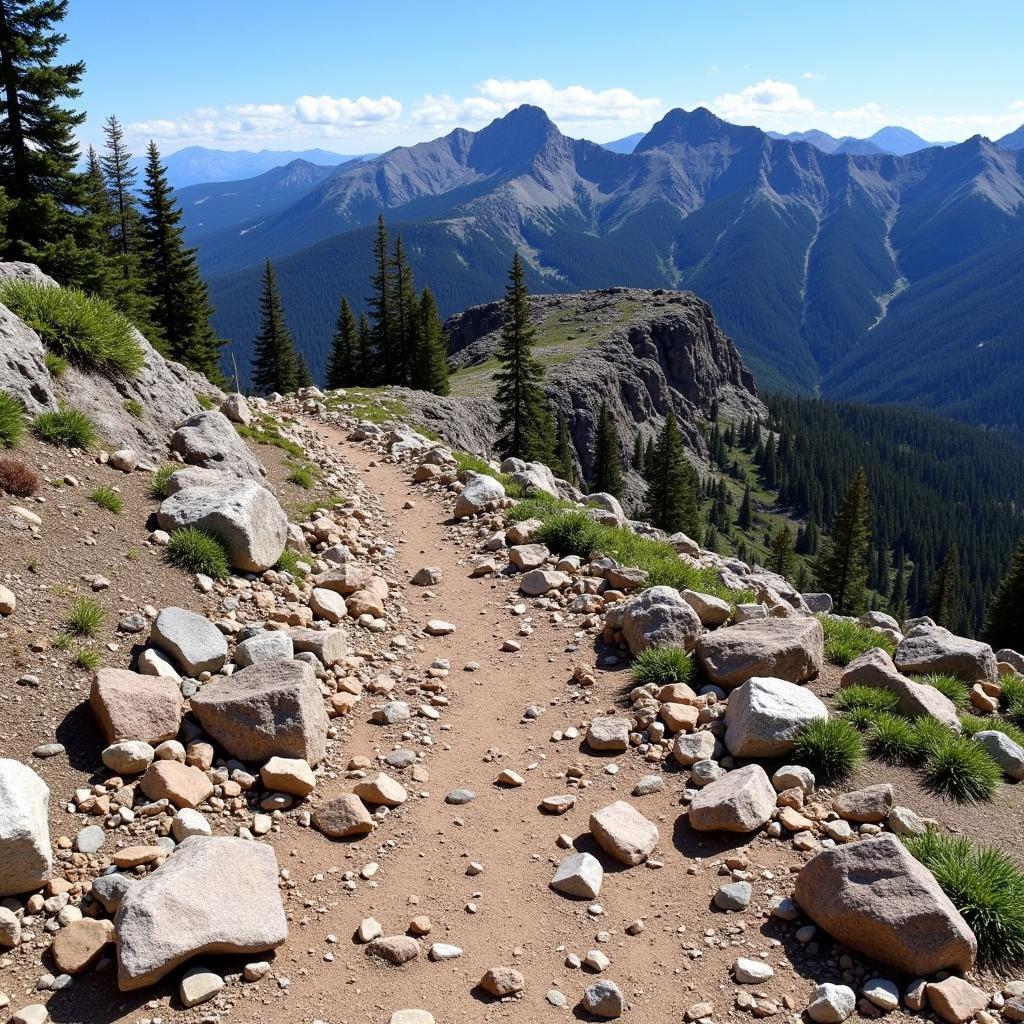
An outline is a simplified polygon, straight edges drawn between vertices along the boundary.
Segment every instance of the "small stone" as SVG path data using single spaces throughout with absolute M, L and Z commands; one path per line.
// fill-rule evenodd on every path
M 216 996 L 225 986 L 224 979 L 215 973 L 204 967 L 197 966 L 187 970 L 183 976 L 179 986 L 179 995 L 182 1003 L 187 1009 L 207 1002 Z
M 444 620 L 437 619 L 433 619 L 428 621 L 425 627 L 425 631 L 428 635 L 436 637 L 448 636 L 456 631 L 456 626 L 453 624 Z
M 463 955 L 463 950 L 459 947 L 451 944 L 443 943 L 433 943 L 430 948 L 428 956 L 431 961 L 440 962 L 458 958 Z
M 929 1007 L 948 1024 L 963 1024 L 989 1005 L 988 993 L 960 977 L 951 976 L 940 982 L 929 983 L 926 988 L 926 995 Z
M 105 842 L 106 835 L 102 827 L 97 825 L 89 825 L 80 830 L 75 837 L 74 846 L 78 852 L 86 854 L 94 854 L 101 850 Z
M 887 979 L 873 978 L 866 982 L 862 990 L 863 996 L 880 1009 L 886 1012 L 890 1012 L 898 1008 L 900 1004 L 899 990 L 895 984 Z
M 367 944 L 367 954 L 383 959 L 396 966 L 400 966 L 418 957 L 420 952 L 420 945 L 417 939 L 404 935 L 376 937 Z
M 855 992 L 849 986 L 824 983 L 816 986 L 811 995 L 807 1008 L 808 1016 L 818 1024 L 840 1024 L 853 1014 L 857 1001 Z
M 562 860 L 549 884 L 551 888 L 566 895 L 583 899 L 594 899 L 599 895 L 603 880 L 603 869 L 599 861 L 589 853 L 584 852 L 571 855 Z
M 749 882 L 743 881 L 725 884 L 717 890 L 713 898 L 714 905 L 723 911 L 738 911 L 746 909 L 749 905 L 752 898 L 752 888 Z
M 735 961 L 732 968 L 735 979 L 739 984 L 761 984 L 774 976 L 774 969 L 763 961 L 740 957 Z
M 115 935 L 113 921 L 88 918 L 81 918 L 70 923 L 59 931 L 55 937 L 51 949 L 54 961 L 61 972 L 72 975 L 83 973 L 95 964 L 107 946 L 114 942 Z
M 522 992 L 525 986 L 525 980 L 521 972 L 509 967 L 499 966 L 488 969 L 479 982 L 480 987 L 486 992 L 496 998 L 501 999 Z
M 261 780 L 268 789 L 302 798 L 312 793 L 316 785 L 316 778 L 308 762 L 303 759 L 273 756 L 260 769 Z
M 445 803 L 452 805 L 464 805 L 474 800 L 476 795 L 474 791 L 470 789 L 459 788 L 448 792 L 445 797 Z
M 616 983 L 610 980 L 602 979 L 586 989 L 582 1001 L 583 1008 L 592 1015 L 604 1019 L 616 1019 L 621 1016 L 625 1008 L 624 996 Z

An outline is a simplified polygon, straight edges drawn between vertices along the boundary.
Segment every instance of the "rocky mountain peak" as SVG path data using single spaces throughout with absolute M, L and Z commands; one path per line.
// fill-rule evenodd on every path
M 526 167 L 549 143 L 562 139 L 561 133 L 542 108 L 524 104 L 498 119 L 474 134 L 468 155 L 468 164 L 481 173 L 510 172 Z

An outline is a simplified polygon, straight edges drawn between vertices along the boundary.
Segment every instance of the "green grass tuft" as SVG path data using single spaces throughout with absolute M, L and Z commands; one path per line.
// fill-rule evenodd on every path
M 203 410 L 210 411 L 217 407 L 217 403 L 212 396 L 200 392 L 195 394 L 196 401 Z
M 164 550 L 165 559 L 171 564 L 193 574 L 203 574 L 215 579 L 227 578 L 231 569 L 227 550 L 218 539 L 196 528 L 188 527 L 174 532 Z
M 160 467 L 153 473 L 150 479 L 148 491 L 151 498 L 158 500 L 162 500 L 168 497 L 168 486 L 171 475 L 178 469 L 183 467 L 172 464 L 168 464 Z
M 97 651 L 86 648 L 82 648 L 77 651 L 73 661 L 76 666 L 82 669 L 93 671 L 97 670 L 100 666 L 102 662 L 101 656 Z
M 144 408 L 141 402 L 135 399 L 128 399 L 123 403 L 125 411 L 134 418 L 141 419 L 144 414 Z
M 60 447 L 87 450 L 93 447 L 98 441 L 98 435 L 94 425 L 87 415 L 75 409 L 64 408 L 54 412 L 47 412 L 37 415 L 32 422 L 32 429 L 36 437 L 45 442 Z
M 921 756 L 921 740 L 913 722 L 903 716 L 890 712 L 883 712 L 875 715 L 868 734 L 868 745 L 872 755 L 887 763 L 895 765 L 910 765 L 918 762 Z
M 969 688 L 966 683 L 957 677 L 948 674 L 934 673 L 914 677 L 915 682 L 929 685 L 938 690 L 954 704 L 958 712 L 963 712 L 969 705 Z
M 452 455 L 460 472 L 470 471 L 496 478 L 500 476 L 499 471 L 495 469 L 483 458 L 461 450 L 452 450 Z
M 47 369 L 51 376 L 59 379 L 65 374 L 68 368 L 68 361 L 63 357 L 52 352 L 47 352 L 44 356 L 44 362 Z
M 574 510 L 579 511 L 573 503 L 541 492 L 537 492 L 534 496 L 518 500 L 516 504 L 505 510 L 504 515 L 506 522 L 514 524 L 528 519 L 535 518 L 543 519 L 552 516 L 556 513 Z
M 970 738 L 948 732 L 945 737 L 931 745 L 926 755 L 923 771 L 926 785 L 934 792 L 960 802 L 973 802 L 990 799 L 1001 783 L 1003 773 L 989 755 Z
M 1003 676 L 1000 681 L 1002 688 L 1001 702 L 1005 708 L 1007 717 L 1020 728 L 1024 728 L 1024 677 L 1016 676 Z
M 285 549 L 282 553 L 275 567 L 276 571 L 286 572 L 296 579 L 300 581 L 304 579 L 307 571 L 299 566 L 303 561 L 302 555 L 290 549 Z
M 839 710 L 847 712 L 862 708 L 878 713 L 883 712 L 896 713 L 898 706 L 898 698 L 894 693 L 879 688 L 860 685 L 854 685 L 840 689 L 835 700 L 835 705 Z
M 16 447 L 23 436 L 26 422 L 24 410 L 20 401 L 14 395 L 0 390 L 0 449 L 8 449 Z
M 824 654 L 829 663 L 841 667 L 845 667 L 862 654 L 875 647 L 881 647 L 891 655 L 896 647 L 889 638 L 857 623 L 823 615 L 818 617 L 822 623 L 825 637 Z
M 652 683 L 659 686 L 677 683 L 689 683 L 695 674 L 696 668 L 694 661 L 686 651 L 678 647 L 667 646 L 655 648 L 647 648 L 638 655 L 632 664 L 631 673 L 633 683 L 639 687 Z
M 101 507 L 114 514 L 120 514 L 124 508 L 124 500 L 120 493 L 113 489 L 107 486 L 100 486 L 93 490 L 89 496 L 89 500 Z
M 1024 730 L 1004 718 L 997 716 L 989 716 L 983 717 L 967 714 L 960 717 L 962 729 L 965 735 L 973 736 L 978 732 L 991 730 L 1003 733 L 1024 749 Z
M 1001 852 L 990 847 L 973 845 L 969 840 L 931 832 L 919 837 L 908 837 L 904 842 L 911 854 L 932 872 L 940 886 L 959 911 L 977 938 L 979 959 L 985 967 L 1008 968 L 1024 962 L 1024 874 L 1011 859 Z
M 62 651 L 70 650 L 74 644 L 74 639 L 68 632 L 63 632 L 54 637 L 51 645 L 56 649 Z
M 105 614 L 98 602 L 91 598 L 84 597 L 77 600 L 73 606 L 66 624 L 67 632 L 75 636 L 81 636 L 94 637 L 103 626 L 105 619 Z
M 828 784 L 845 780 L 862 764 L 865 756 L 862 738 L 854 726 L 842 718 L 813 721 L 804 726 L 797 735 L 793 752 L 794 761 L 811 768 L 819 782 Z
M 0 284 L 0 301 L 37 332 L 48 350 L 87 369 L 114 376 L 134 377 L 144 365 L 143 352 L 136 339 L 130 321 L 107 301 L 73 288 L 52 288 L 30 281 L 9 280 Z
M 292 468 L 286 478 L 287 481 L 309 491 L 317 484 L 318 476 L 314 467 L 309 465 L 305 465 Z

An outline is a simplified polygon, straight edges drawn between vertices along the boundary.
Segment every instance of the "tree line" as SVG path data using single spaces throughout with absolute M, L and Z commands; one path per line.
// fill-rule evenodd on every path
M 77 287 L 109 300 L 138 326 L 160 352 L 218 380 L 218 363 L 223 342 L 209 325 L 211 310 L 206 287 L 198 271 L 195 250 L 184 244 L 181 208 L 176 202 L 156 145 L 150 141 L 141 188 L 119 121 L 111 115 L 104 125 L 105 150 L 99 154 L 90 146 L 83 169 L 74 131 L 85 121 L 85 112 L 75 108 L 85 62 L 59 63 L 56 57 L 68 38 L 59 28 L 69 0 L 0 0 L 0 259 L 33 261 L 67 287 Z
M 357 317 L 347 295 L 341 298 L 331 345 L 325 384 L 329 389 L 399 385 L 443 395 L 449 394 L 448 352 L 443 323 L 433 293 L 428 287 L 417 293 L 413 272 L 400 235 L 396 235 L 392 246 L 384 217 L 379 215 L 375 243 L 375 269 L 371 279 L 371 294 L 367 302 L 369 314 Z M 254 345 L 252 379 L 254 388 L 262 393 L 291 391 L 311 383 L 310 372 L 288 329 L 273 267 L 268 260 L 265 266 L 260 301 L 260 332 Z

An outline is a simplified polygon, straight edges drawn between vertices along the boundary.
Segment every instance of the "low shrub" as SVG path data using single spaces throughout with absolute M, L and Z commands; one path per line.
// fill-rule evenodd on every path
M 315 469 L 311 466 L 306 465 L 302 466 L 293 467 L 287 475 L 286 480 L 304 489 L 309 490 L 313 488 L 317 481 L 317 475 Z
M 968 707 L 969 699 L 969 688 L 966 683 L 957 677 L 946 674 L 934 673 L 913 678 L 915 682 L 929 685 L 938 690 L 954 704 L 958 711 L 963 711 Z
M 196 528 L 188 527 L 174 532 L 164 550 L 165 558 L 170 564 L 194 574 L 200 573 L 215 579 L 222 579 L 228 576 L 230 571 L 230 563 L 227 550 L 218 539 Z
M 10 457 L 0 457 L 0 491 L 9 495 L 19 497 L 29 497 L 37 491 L 41 483 L 41 477 L 29 466 L 21 460 Z
M 114 514 L 120 514 L 124 508 L 124 500 L 121 494 L 112 488 L 107 486 L 100 486 L 93 490 L 89 496 L 89 500 L 101 507 Z
M 560 555 L 575 555 L 585 559 L 597 548 L 600 538 L 600 526 L 582 511 L 564 511 L 549 516 L 538 533 L 538 540 Z
M 864 762 L 864 746 L 860 733 L 848 722 L 840 717 L 826 720 L 816 720 L 802 727 L 796 736 L 793 757 L 796 762 L 810 767 L 819 782 L 828 784 L 845 780 Z
M 13 395 L 4 391 L 0 391 L 0 449 L 7 449 L 16 447 L 24 434 L 25 424 L 25 414 L 21 402 Z
M 47 369 L 51 376 L 58 378 L 62 377 L 66 372 L 68 368 L 68 361 L 63 357 L 52 352 L 47 352 L 44 356 L 44 362 Z
M 507 523 L 515 523 L 534 518 L 544 519 L 557 513 L 578 510 L 574 504 L 566 500 L 557 498 L 542 492 L 536 492 L 532 497 L 518 499 L 516 504 L 505 510 L 504 517 Z
M 984 966 L 999 968 L 1013 967 L 1024 961 L 1024 874 L 1011 859 L 992 847 L 973 845 L 969 840 L 929 831 L 923 836 L 906 838 L 904 842 L 911 854 L 932 872 L 940 886 L 962 915 L 977 939 L 979 959 Z
M 77 410 L 65 408 L 54 412 L 48 412 L 37 415 L 32 422 L 32 429 L 36 437 L 45 442 L 60 447 L 88 450 L 97 443 L 98 437 L 95 427 L 87 415 Z
M 170 477 L 175 471 L 182 467 L 172 464 L 168 464 L 160 467 L 151 476 L 148 489 L 150 497 L 161 501 L 168 496 L 168 485 Z
M 85 636 L 92 637 L 96 635 L 104 624 L 105 616 L 103 609 L 94 599 L 85 597 L 77 600 L 72 607 L 71 612 L 66 623 L 67 632 L 75 636 Z
M 144 364 L 143 352 L 136 339 L 130 322 L 110 302 L 73 288 L 55 288 L 24 280 L 11 280 L 0 283 L 0 301 L 38 333 L 47 349 L 60 356 L 94 371 L 117 376 L 135 376 Z
M 205 393 L 197 392 L 195 396 L 197 402 L 201 408 L 207 411 L 211 411 L 216 408 L 218 403 L 216 401 L 213 397 Z
M 123 403 L 125 411 L 134 418 L 141 419 L 144 414 L 144 408 L 141 402 L 135 399 L 128 399 Z
M 991 799 L 1002 779 L 1002 772 L 985 750 L 970 738 L 948 732 L 946 736 L 931 745 L 926 754 L 923 770 L 926 785 L 934 792 L 960 802 L 972 802 Z
M 644 686 L 652 683 L 659 686 L 677 683 L 689 683 L 695 674 L 696 668 L 694 661 L 686 651 L 678 647 L 666 646 L 655 648 L 647 648 L 638 655 L 632 664 L 631 673 L 633 683 L 638 686 Z
M 1002 687 L 1001 702 L 1009 719 L 1019 727 L 1024 728 L 1024 677 L 1016 676 L 1003 676 L 1000 681 Z
M 832 664 L 841 667 L 845 667 L 862 654 L 875 647 L 881 647 L 891 655 L 896 647 L 889 638 L 855 622 L 823 615 L 818 617 L 822 624 L 825 638 L 824 651 L 826 659 Z

